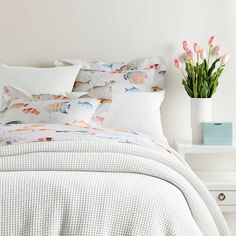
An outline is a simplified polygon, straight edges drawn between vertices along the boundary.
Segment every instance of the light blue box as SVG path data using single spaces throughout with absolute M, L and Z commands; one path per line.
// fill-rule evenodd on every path
M 232 145 L 232 129 L 233 131 L 232 127 L 233 127 L 232 123 L 223 123 L 218 122 L 214 123 L 202 123 L 203 131 L 203 144 L 206 145 Z

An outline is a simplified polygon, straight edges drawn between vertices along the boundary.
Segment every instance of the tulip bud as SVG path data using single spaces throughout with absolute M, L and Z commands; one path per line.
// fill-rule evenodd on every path
M 194 47 L 194 51 L 197 55 L 200 51 L 200 47 L 198 43 L 194 43 L 193 49 Z
M 189 46 L 188 47 L 188 43 L 185 39 L 185 41 L 183 41 L 183 48 L 186 52 L 188 50 Z
M 176 59 L 175 58 L 174 63 L 177 69 L 181 69 L 182 68 L 182 64 L 180 60 Z
M 229 59 L 229 55 L 227 54 L 226 54 L 222 56 L 221 59 L 221 65 L 223 65 L 227 64 L 227 63 Z
M 215 42 L 216 42 L 215 36 L 211 36 L 208 43 L 211 48 L 215 46 Z
M 187 53 L 189 58 L 192 59 L 195 57 L 195 53 L 191 48 L 190 51 L 189 49 Z
M 217 46 L 213 49 L 213 54 L 217 56 L 218 57 L 221 55 L 222 47 L 219 45 Z
M 203 61 L 204 60 L 207 58 L 207 55 L 204 49 L 201 49 L 200 52 L 200 57 Z

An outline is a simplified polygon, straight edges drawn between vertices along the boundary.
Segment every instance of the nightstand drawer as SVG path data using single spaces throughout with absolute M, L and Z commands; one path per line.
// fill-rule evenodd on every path
M 228 206 L 226 205 L 231 206 L 236 205 L 236 191 L 210 191 L 210 192 L 215 200 L 219 206 L 223 205 Z

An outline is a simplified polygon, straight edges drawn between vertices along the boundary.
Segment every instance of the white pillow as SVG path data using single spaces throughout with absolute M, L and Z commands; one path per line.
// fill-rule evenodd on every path
M 105 120 L 102 126 L 103 128 L 124 129 L 136 130 L 143 133 L 159 139 L 160 142 L 167 144 L 167 140 L 163 133 L 161 121 L 160 107 L 164 98 L 165 91 L 161 91 L 157 93 L 142 92 L 136 93 L 113 93 L 112 103 L 108 112 L 106 116 L 105 115 Z
M 48 68 L 21 67 L 8 66 L 0 63 L 0 97 L 4 86 L 7 85 L 18 87 L 27 91 L 30 93 L 40 94 L 41 93 L 51 93 L 58 94 L 66 92 L 71 92 L 76 78 L 79 72 L 81 65 L 67 66 Z M 1 103 L 1 97 L 0 98 Z

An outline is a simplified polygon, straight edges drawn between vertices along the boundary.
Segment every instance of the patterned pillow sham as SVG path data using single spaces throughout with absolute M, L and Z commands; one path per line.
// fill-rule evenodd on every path
M 2 111 L 1 123 L 5 124 L 26 123 L 41 123 L 68 124 L 84 126 L 90 126 L 91 119 L 97 109 L 101 103 L 101 100 L 94 98 L 81 98 L 71 99 L 67 96 L 63 95 L 55 95 L 45 94 L 31 95 L 24 91 L 10 86 L 5 86 L 3 94 L 3 98 L 5 106 Z
M 90 91 L 97 87 L 109 86 L 112 92 L 120 93 L 135 92 L 154 92 L 159 91 L 164 89 L 164 76 L 166 69 L 166 64 L 162 57 L 157 57 L 155 58 L 148 58 L 137 60 L 132 61 L 128 63 L 116 63 L 94 62 L 90 63 L 84 60 L 58 60 L 54 63 L 57 65 L 63 65 L 82 64 L 81 70 L 77 77 L 74 87 L 73 91 Z
M 120 93 L 135 92 L 144 92 L 146 91 L 151 92 L 154 86 L 155 71 L 151 69 L 152 70 L 118 70 L 102 72 L 100 71 L 82 71 L 75 83 L 73 91 L 90 91 L 95 88 L 100 87 L 109 87 L 112 92 Z
M 95 87 L 87 92 L 78 92 L 66 93 L 67 96 L 71 98 L 95 98 L 100 100 L 101 102 L 100 106 L 99 106 L 92 117 L 91 122 L 92 125 L 97 127 L 101 127 L 104 122 L 105 118 L 106 115 L 109 109 L 112 102 L 112 94 L 109 87 L 107 86 L 103 86 L 105 87 Z

